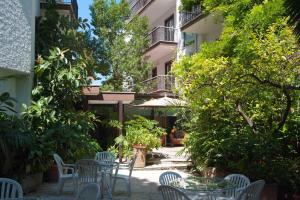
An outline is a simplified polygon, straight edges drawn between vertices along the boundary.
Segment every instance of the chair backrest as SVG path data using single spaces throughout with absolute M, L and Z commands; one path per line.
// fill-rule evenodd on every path
M 175 180 L 176 179 L 182 178 L 181 175 L 175 172 L 169 171 L 162 173 L 159 178 L 159 181 L 161 185 L 169 185 L 171 181 Z
M 232 197 L 236 197 L 240 192 L 244 188 L 249 185 L 250 185 L 250 181 L 249 178 L 242 174 L 231 174 L 227 176 L 224 179 L 231 182 L 235 184 L 235 188 L 231 190 L 226 191 L 227 195 Z
M 190 198 L 182 191 L 178 189 L 171 186 L 166 185 L 162 185 L 158 188 L 161 193 L 162 193 L 163 199 L 164 200 L 190 200 Z
M 78 178 L 77 178 L 80 183 L 97 183 L 98 173 L 101 169 L 101 167 L 98 162 L 92 159 L 83 159 L 76 162 L 76 171 L 78 174 Z
M 62 176 L 63 174 L 63 167 L 64 163 L 61 157 L 57 154 L 53 154 L 54 159 L 56 163 L 59 174 L 59 176 Z
M 101 152 L 97 152 L 95 158 L 95 160 L 103 162 L 106 162 L 110 164 L 111 163 L 115 162 L 115 157 L 113 153 L 105 151 Z
M 259 200 L 260 198 L 261 193 L 264 186 L 265 185 L 265 181 L 263 180 L 259 180 L 257 181 L 252 183 L 244 188 L 241 193 L 237 196 L 236 200 Z
M 3 200 L 1 199 L 18 198 L 23 198 L 23 191 L 21 185 L 17 182 L 11 179 L 5 178 L 0 178 L 0 199 Z
M 77 197 L 76 200 L 95 200 L 99 199 L 100 195 L 100 188 L 99 184 L 93 183 L 89 183 L 89 184 L 82 188 Z

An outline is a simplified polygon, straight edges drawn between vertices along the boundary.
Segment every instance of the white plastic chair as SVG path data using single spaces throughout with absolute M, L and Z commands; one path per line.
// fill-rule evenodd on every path
M 130 161 L 129 163 L 125 165 L 121 165 L 116 169 L 116 173 L 114 177 L 113 176 L 114 181 L 113 182 L 112 191 L 114 191 L 115 187 L 115 186 L 117 179 L 123 180 L 125 182 L 127 189 L 128 196 L 131 196 L 131 179 L 132 171 L 134 167 L 135 162 L 137 158 L 137 155 L 135 155 Z M 127 171 L 128 175 L 120 174 L 118 174 L 118 171 L 119 169 Z
M 160 185 L 158 188 L 159 190 L 162 194 L 164 200 L 191 200 L 184 192 L 178 189 L 171 186 L 165 185 Z
M 250 185 L 250 181 L 249 178 L 242 174 L 231 174 L 227 176 L 224 179 L 233 183 L 236 187 L 234 189 L 228 190 L 226 192 L 226 196 L 231 197 L 237 197 L 246 186 Z
M 101 186 L 102 192 L 104 188 L 105 185 L 108 193 L 108 195 L 111 199 L 112 197 L 112 176 L 114 167 L 118 165 L 115 164 L 115 156 L 113 153 L 106 151 L 102 151 L 104 152 L 100 152 L 96 153 L 95 160 L 99 162 L 101 166 Z M 103 192 L 101 194 L 102 196 L 100 197 L 103 197 L 103 193 L 105 192 Z
M 75 165 L 73 164 L 65 164 L 61 158 L 58 154 L 53 154 L 54 159 L 56 163 L 58 171 L 58 176 L 59 176 L 57 192 L 58 195 L 61 194 L 65 181 L 71 180 L 73 181 L 74 189 L 75 187 L 75 179 L 74 181 L 75 176 L 74 171 Z M 69 169 L 71 172 L 71 174 L 68 174 Z
M 159 178 L 159 181 L 161 185 L 169 185 L 171 181 L 181 178 L 182 178 L 181 175 L 175 172 L 169 171 L 162 173 Z
M 13 199 L 16 198 L 23 198 L 23 192 L 22 188 L 20 184 L 14 180 L 6 178 L 0 178 L 0 200 L 9 199 L 9 198 Z
M 76 200 L 98 200 L 100 196 L 100 186 L 98 184 L 94 183 L 91 183 L 82 188 L 77 197 Z
M 76 169 L 77 177 L 75 178 L 76 182 L 76 187 L 77 195 L 79 195 L 80 187 L 87 184 L 94 183 L 99 184 L 98 177 L 98 173 L 101 169 L 101 167 L 98 162 L 92 159 L 83 159 L 76 162 Z
M 235 200 L 260 200 L 261 193 L 265 184 L 265 181 L 263 180 L 259 180 L 257 181 L 252 183 L 243 189 L 240 194 L 239 194 Z

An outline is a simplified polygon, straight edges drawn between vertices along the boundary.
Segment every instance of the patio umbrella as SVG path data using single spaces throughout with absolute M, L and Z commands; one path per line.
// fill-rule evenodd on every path
M 156 99 L 152 99 L 141 104 L 134 106 L 141 107 L 182 107 L 186 106 L 186 102 L 185 101 L 173 98 L 170 98 L 166 96 L 161 98 Z
M 145 107 L 152 108 L 152 114 L 154 120 L 154 108 L 162 108 L 179 107 L 183 107 L 187 105 L 187 104 L 185 101 L 173 98 L 172 98 L 165 96 L 166 97 L 156 98 L 158 99 L 153 99 L 146 101 L 141 104 L 135 105 L 137 107 Z M 164 113 L 164 128 L 167 128 L 166 115 L 166 110 Z

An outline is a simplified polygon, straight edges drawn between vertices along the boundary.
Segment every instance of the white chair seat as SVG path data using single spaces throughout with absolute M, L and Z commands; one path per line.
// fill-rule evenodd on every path
M 53 156 L 57 166 L 59 177 L 57 192 L 57 194 L 60 194 L 62 191 L 64 184 L 66 180 L 72 180 L 73 182 L 74 188 L 75 190 L 75 182 L 74 180 L 76 176 L 74 176 L 75 165 L 71 164 L 65 164 L 62 159 L 58 154 L 53 154 Z M 71 174 L 69 174 L 67 173 L 71 171 Z

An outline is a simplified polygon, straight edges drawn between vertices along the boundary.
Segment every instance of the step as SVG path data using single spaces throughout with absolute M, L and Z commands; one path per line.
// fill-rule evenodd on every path
M 134 170 L 175 170 L 175 169 L 179 170 L 183 170 L 187 169 L 187 165 L 188 166 L 185 162 L 185 164 L 159 164 L 149 165 L 143 168 L 134 168 Z
M 187 165 L 191 163 L 191 162 L 184 159 L 163 159 L 159 160 L 149 160 L 148 159 L 147 164 L 151 165 L 156 164 L 170 164 L 168 165 L 175 164 L 187 164 Z

